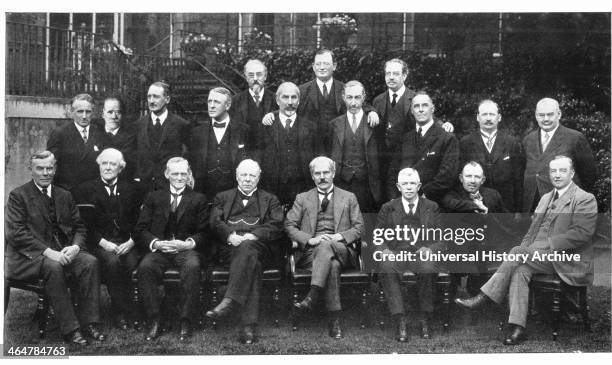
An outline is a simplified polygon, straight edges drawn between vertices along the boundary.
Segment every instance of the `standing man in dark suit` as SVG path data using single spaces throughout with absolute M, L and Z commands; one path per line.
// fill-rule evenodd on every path
M 305 190 L 309 186 L 310 175 L 308 169 L 308 164 L 314 157 L 314 148 L 316 136 L 314 123 L 303 117 L 299 117 L 296 113 L 299 103 L 300 95 L 299 88 L 291 82 L 285 82 L 278 87 L 276 95 L 279 111 L 274 113 L 275 117 L 274 123 L 270 126 L 258 124 L 259 136 L 258 140 L 257 159 L 261 164 L 263 170 L 262 187 L 276 195 L 283 206 L 290 206 L 298 193 Z
M 482 185 L 487 179 L 482 167 L 478 162 L 468 161 L 463 167 L 459 177 L 460 184 L 446 194 L 442 200 L 441 205 L 445 212 L 458 214 L 446 214 L 447 220 L 446 225 L 456 228 L 484 229 L 484 236 L 490 238 L 486 240 L 471 240 L 459 245 L 451 245 L 449 253 L 466 254 L 471 254 L 477 251 L 494 250 L 500 252 L 505 251 L 502 236 L 503 227 L 509 224 L 503 213 L 507 212 L 500 194 L 494 189 Z M 448 262 L 449 270 L 452 274 L 451 296 L 453 296 L 462 276 L 469 274 L 466 287 L 468 292 L 475 294 L 488 277 L 488 267 L 486 259 L 473 262 Z
M 480 129 L 462 138 L 460 142 L 460 154 L 461 166 L 470 161 L 478 162 L 484 171 L 484 186 L 497 190 L 502 197 L 506 208 L 510 211 L 518 214 L 522 209 L 523 176 L 525 165 L 525 158 L 523 149 L 519 140 L 505 132 L 498 129 L 501 118 L 497 104 L 491 100 L 483 100 L 479 105 L 476 117 Z
M 436 273 L 440 272 L 441 268 L 438 262 L 427 258 L 427 254 L 447 251 L 444 243 L 440 241 L 421 241 L 401 240 L 397 237 L 392 240 L 383 242 L 376 251 L 380 253 L 379 268 L 385 297 L 394 322 L 398 324 L 396 339 L 400 342 L 408 342 L 407 321 L 405 315 L 404 302 L 402 294 L 400 276 L 406 271 L 413 271 L 416 275 L 416 296 L 411 295 L 408 309 L 414 313 L 415 319 L 419 321 L 421 331 L 420 336 L 425 339 L 431 339 L 429 324 L 432 316 Z M 394 229 L 398 227 L 423 228 L 442 228 L 440 211 L 436 203 L 424 197 L 419 197 L 418 192 L 421 186 L 418 172 L 411 168 L 404 168 L 399 172 L 397 180 L 397 188 L 401 193 L 401 197 L 392 200 L 384 204 L 379 212 L 376 225 L 376 229 Z M 396 254 L 401 251 L 406 251 L 415 255 L 415 260 L 398 261 L 384 259 L 385 255 Z
M 105 138 L 102 130 L 97 125 L 91 124 L 94 102 L 93 98 L 87 94 L 78 94 L 71 100 L 71 116 L 74 122 L 65 124 L 54 129 L 51 133 L 47 142 L 47 149 L 57 157 L 57 170 L 55 184 L 67 190 L 71 190 L 79 184 L 98 177 L 98 169 L 95 161 L 97 156 L 104 148 Z
M 458 143 L 454 135 L 447 132 L 441 127 L 434 123 L 433 116 L 435 108 L 431 98 L 426 93 L 420 92 L 412 98 L 412 112 L 416 122 L 416 127 L 402 136 L 402 144 L 395 153 L 387 176 L 396 176 L 399 171 L 407 166 L 419 171 L 421 191 L 428 199 L 439 202 L 449 189 L 455 185 L 455 178 L 458 171 L 459 153 Z M 394 197 L 399 194 L 389 178 L 388 181 L 388 197 Z
M 133 318 L 134 314 L 131 307 L 131 274 L 138 264 L 141 255 L 135 247 L 133 235 L 133 229 L 139 213 L 139 203 L 136 198 L 132 183 L 128 180 L 120 179 L 119 175 L 125 169 L 126 163 L 121 152 L 111 147 L 101 152 L 97 159 L 100 171 L 100 178 L 83 183 L 76 188 L 74 193 L 75 199 L 79 205 L 90 209 L 90 219 L 85 219 L 88 230 L 87 243 L 88 251 L 95 255 L 101 263 L 102 273 L 110 295 L 112 306 L 112 312 L 116 325 L 125 331 L 128 326 L 127 318 Z
M 135 228 L 136 242 L 146 254 L 138 266 L 138 285 L 144 304 L 150 327 L 145 339 L 150 342 L 161 334 L 160 321 L 160 300 L 157 286 L 161 281 L 165 270 L 173 266 L 179 266 L 181 281 L 181 301 L 179 306 L 180 324 L 180 341 L 185 341 L 190 337 L 197 310 L 201 275 L 200 254 L 206 244 L 204 237 L 209 215 L 206 197 L 202 194 L 192 191 L 188 184 L 192 179 L 191 170 L 187 161 L 181 157 L 172 157 L 166 164 L 165 176 L 169 181 L 169 189 L 150 192 L 146 198 Z
M 315 123 L 317 136 L 315 150 L 317 155 L 329 155 L 331 151 L 330 128 L 330 121 L 333 119 L 346 113 L 346 107 L 342 97 L 342 93 L 344 88 L 344 83 L 332 77 L 337 65 L 333 58 L 334 56 L 333 51 L 326 49 L 321 49 L 316 52 L 314 62 L 312 67 L 316 78 L 299 86 L 300 92 L 300 104 L 298 108 L 297 114 Z M 372 128 L 379 124 L 379 117 L 372 107 L 366 107 L 368 123 Z M 272 125 L 273 115 L 270 113 L 264 117 L 263 123 L 267 125 Z
M 594 259 L 592 240 L 597 224 L 597 205 L 595 197 L 578 187 L 572 180 L 575 174 L 572 160 L 565 156 L 555 156 L 549 164 L 549 174 L 553 189 L 542 196 L 535 210 L 534 219 L 520 246 L 514 247 L 509 253 L 523 256 L 514 261 L 504 261 L 493 276 L 482 286 L 479 294 L 471 298 L 454 300 L 460 306 L 471 309 L 478 308 L 490 300 L 501 304 L 507 292 L 510 311 L 509 318 L 510 330 L 503 343 L 507 345 L 516 345 L 526 339 L 526 324 L 528 309 L 529 283 L 534 273 L 557 274 L 567 285 L 578 286 L 586 286 L 592 284 Z M 553 255 L 563 253 L 574 255 L 572 260 L 557 260 Z
M 211 218 L 211 227 L 219 241 L 221 262 L 229 262 L 229 279 L 226 293 L 222 301 L 205 315 L 214 319 L 228 315 L 235 307 L 240 306 L 242 310 L 241 320 L 242 326 L 240 341 L 249 345 L 257 341 L 256 328 L 259 312 L 259 304 L 264 268 L 279 266 L 282 250 L 281 246 L 283 211 L 278 199 L 272 194 L 257 188 L 261 171 L 257 162 L 248 159 L 241 162 L 236 169 L 236 179 L 239 187 L 219 193 L 215 198 Z
M 560 155 L 568 156 L 574 161 L 575 169 L 575 182 L 587 192 L 593 192 L 596 176 L 596 167 L 593 154 L 586 138 L 581 132 L 560 125 L 561 112 L 557 101 L 550 98 L 544 98 L 537 103 L 535 116 L 539 126 L 538 130 L 530 133 L 523 139 L 523 145 L 525 149 L 526 159 L 523 188 L 523 203 L 522 207 L 524 212 L 533 212 L 541 196 L 552 190 L 552 185 L 548 176 L 548 164 L 555 156 Z
M 312 273 L 310 290 L 304 299 L 295 305 L 297 310 L 303 312 L 311 311 L 323 293 L 329 316 L 329 335 L 333 338 L 339 339 L 343 337 L 339 316 L 341 310 L 340 293 L 340 273 L 343 268 L 357 267 L 357 252 L 354 245 L 359 243 L 363 233 L 363 219 L 356 196 L 352 193 L 334 186 L 335 162 L 329 158 L 321 156 L 312 160 L 309 166 L 312 178 L 317 187 L 298 195 L 292 208 L 287 214 L 284 225 L 286 231 L 290 238 L 297 243 L 300 249 L 296 258 L 296 265 L 301 268 L 311 269 Z
M 331 157 L 336 164 L 338 171 L 335 181 L 339 187 L 350 191 L 356 195 L 362 212 L 377 212 L 382 200 L 382 190 L 379 171 L 378 142 L 374 135 L 374 130 L 367 124 L 365 114 L 362 107 L 366 95 L 363 85 L 358 81 L 350 81 L 344 85 L 343 94 L 343 99 L 346 105 L 347 113 L 331 121 Z
M 136 134 L 133 125 L 127 125 L 122 121 L 123 111 L 123 104 L 118 97 L 110 96 L 105 99 L 102 113 L 103 119 L 103 127 L 106 133 L 106 148 L 113 148 L 119 150 L 122 154 L 126 164 L 125 168 L 121 172 L 120 176 L 122 180 L 133 181 L 133 177 L 135 169 L 135 160 Z
M 141 182 L 145 191 L 167 189 L 167 181 L 164 177 L 164 170 L 167 162 L 170 158 L 185 155 L 187 151 L 187 144 L 190 134 L 190 123 L 177 115 L 169 112 L 167 108 L 170 101 L 170 86 L 163 82 L 155 82 L 148 88 L 147 100 L 150 113 L 140 118 L 136 123 L 136 169 L 133 180 Z
M 239 162 L 248 156 L 252 148 L 249 144 L 249 126 L 237 119 L 230 117 L 229 111 L 232 104 L 230 91 L 222 87 L 218 87 L 211 90 L 208 97 L 208 112 L 210 119 L 196 123 L 190 137 L 190 162 L 193 167 L 195 180 L 195 190 L 204 193 L 211 198 L 217 193 L 234 187 L 234 171 Z
M 33 180 L 11 191 L 7 202 L 5 220 L 6 247 L 5 256 L 5 277 L 9 279 L 28 281 L 42 279 L 46 295 L 55 312 L 61 332 L 67 342 L 86 346 L 87 342 L 82 336 L 81 329 L 89 337 L 101 341 L 106 337 L 98 330 L 100 282 L 98 260 L 85 251 L 86 230 L 80 218 L 78 210 L 70 193 L 60 187 L 52 184 L 56 169 L 55 157 L 50 151 L 35 152 L 29 160 Z M 71 273 L 77 280 L 78 291 L 72 294 L 79 297 L 79 317 L 75 314 L 65 278 L 65 272 Z
M 244 67 L 244 75 L 249 88 L 233 96 L 231 102 L 233 106 L 230 111 L 230 116 L 234 119 L 239 119 L 248 124 L 252 131 L 256 131 L 264 115 L 278 109 L 278 107 L 274 93 L 266 87 L 265 83 L 267 78 L 267 68 L 259 59 L 249 59 Z M 254 135 L 251 142 L 255 142 Z

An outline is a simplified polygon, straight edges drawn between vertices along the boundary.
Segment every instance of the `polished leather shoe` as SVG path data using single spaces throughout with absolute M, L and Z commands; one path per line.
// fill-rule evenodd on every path
M 191 337 L 192 333 L 190 322 L 188 320 L 182 319 L 180 325 L 180 335 L 179 340 L 182 342 L 186 341 Z
M 86 336 L 99 341 L 105 341 L 106 337 L 96 326 L 95 324 L 91 323 L 90 324 L 86 326 L 83 330 Z
M 148 332 L 145 337 L 146 342 L 147 341 L 151 341 L 159 337 L 160 333 L 161 333 L 161 329 L 159 320 L 153 320 L 151 323 L 150 328 Z
M 398 326 L 398 328 L 396 340 L 399 342 L 408 342 L 408 337 L 407 324 L 406 320 L 403 316 L 399 321 Z
M 212 319 L 215 319 L 227 316 L 234 308 L 235 304 L 234 301 L 228 298 L 224 298 L 215 308 L 206 312 L 206 316 Z
M 64 337 L 65 342 L 71 344 L 75 344 L 83 346 L 88 344 L 87 340 L 85 339 L 79 330 L 76 330 L 65 336 Z
M 509 335 L 503 341 L 504 345 L 516 345 L 526 340 L 527 339 L 526 332 L 525 328 L 521 326 L 512 324 L 513 328 L 514 327 L 511 331 Z
M 296 309 L 301 312 L 312 311 L 313 309 L 313 302 L 311 297 L 307 296 L 300 302 L 295 304 L 294 305 L 295 309 Z
M 420 337 L 424 339 L 429 339 L 431 338 L 429 322 L 426 318 L 425 320 L 419 320 L 421 328 L 420 331 Z
M 257 339 L 255 335 L 254 326 L 250 325 L 246 325 L 242 328 L 240 336 L 240 342 L 244 344 L 251 344 L 256 343 Z
M 330 337 L 337 339 L 339 339 L 343 338 L 343 336 L 342 329 L 340 325 L 340 321 L 337 319 L 335 319 L 329 322 L 329 333 Z
M 482 306 L 489 301 L 489 299 L 484 293 L 480 292 L 480 293 L 473 297 L 468 298 L 464 299 L 458 298 L 454 299 L 455 303 L 464 308 L 469 309 L 474 309 L 478 308 Z

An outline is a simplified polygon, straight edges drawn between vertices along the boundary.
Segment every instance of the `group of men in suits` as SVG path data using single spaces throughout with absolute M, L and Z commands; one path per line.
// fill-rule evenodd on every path
M 558 124 L 562 113 L 555 99 L 542 99 L 535 108 L 539 128 L 520 141 L 497 129 L 502 118 L 496 103 L 487 99 L 477 107 L 478 130 L 458 141 L 450 124 L 434 120 L 435 107 L 432 98 L 424 92 L 414 92 L 404 85 L 409 72 L 404 60 L 390 59 L 384 67 L 388 89 L 367 106 L 365 87 L 358 81 L 341 82 L 332 77 L 336 67 L 331 50 L 320 50 L 312 63 L 316 79 L 300 86 L 287 82 L 281 84 L 274 95 L 265 85 L 268 70 L 260 60 L 248 60 L 244 70 L 249 89 L 234 96 L 224 87 L 213 88 L 208 95 L 208 119 L 191 123 L 169 111 L 170 87 L 162 81 L 151 84 L 147 93 L 149 113 L 130 125 L 122 121 L 122 105 L 116 97 L 106 98 L 102 112 L 104 128 L 92 122 L 94 102 L 88 94 L 77 95 L 71 102 L 72 121 L 52 131 L 45 152 L 32 158 L 32 182 L 12 191 L 7 208 L 8 277 L 31 278 L 41 274 L 52 291 L 65 292 L 65 284 L 53 275 L 67 267 L 80 277 L 80 270 L 102 271 L 110 292 L 118 326 L 125 328 L 131 310 L 125 300 L 129 273 L 137 266 L 139 287 L 150 325 L 146 337 L 149 341 L 159 337 L 161 304 L 157 288 L 166 267 L 178 266 L 181 283 L 180 340 L 186 340 L 191 335 L 203 259 L 224 262 L 230 265 L 230 282 L 224 300 L 206 314 L 212 318 L 222 317 L 241 307 L 243 327 L 240 338 L 247 344 L 255 341 L 262 268 L 277 264 L 284 213 L 286 234 L 297 243 L 300 265 L 313 268 L 312 287 L 295 309 L 308 312 L 323 294 L 330 314 L 330 336 L 343 337 L 337 313 L 341 309 L 338 290 L 340 269 L 354 265 L 353 243 L 364 235 L 362 212 L 379 213 L 377 226 L 398 224 L 439 226 L 439 210 L 480 214 L 501 211 L 517 213 L 534 210 L 553 187 L 548 170 L 557 155 L 567 156 L 572 162 L 570 180 L 591 192 L 595 177 L 594 157 L 583 134 Z M 382 280 L 392 316 L 398 316 L 398 341 L 407 340 L 403 303 L 397 274 L 411 268 L 423 274 L 417 280 L 419 299 L 411 308 L 417 310 L 423 338 L 430 338 L 428 323 L 432 308 L 432 275 L 440 269 L 420 262 L 417 268 L 388 264 L 381 266 Z M 94 339 L 105 339 L 97 327 L 99 305 L 88 304 L 79 322 L 69 308 L 62 309 L 62 330 L 72 342 L 85 343 L 79 329 Z M 82 207 L 92 208 L 87 239 L 74 200 Z M 43 222 L 31 210 L 30 195 L 49 212 L 50 218 Z M 413 250 L 446 250 L 442 242 L 427 242 Z M 101 279 L 93 273 L 83 285 L 91 293 Z M 402 250 L 403 242 L 389 242 L 387 250 Z M 316 188 L 303 193 L 313 179 Z

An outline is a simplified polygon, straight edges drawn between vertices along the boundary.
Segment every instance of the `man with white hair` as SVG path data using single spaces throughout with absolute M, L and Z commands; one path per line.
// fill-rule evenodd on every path
M 88 229 L 87 242 L 88 250 L 98 258 L 102 267 L 101 272 L 109 291 L 115 323 L 121 329 L 126 330 L 128 326 L 128 319 L 133 317 L 130 298 L 131 294 L 131 274 L 136 267 L 141 255 L 135 247 L 133 229 L 138 216 L 140 203 L 137 199 L 133 186 L 128 180 L 118 178 L 126 165 L 122 152 L 116 149 L 110 148 L 102 151 L 96 160 L 100 170 L 100 177 L 77 186 L 73 194 L 78 205 L 82 207 L 81 212 Z
M 161 304 L 158 287 L 162 280 L 164 271 L 170 267 L 179 267 L 181 283 L 181 300 L 179 305 L 180 327 L 180 341 L 186 341 L 191 335 L 197 309 L 201 276 L 200 260 L 206 244 L 205 235 L 209 217 L 208 202 L 204 195 L 193 191 L 191 187 L 193 180 L 189 163 L 183 157 L 173 157 L 167 161 L 164 175 L 169 182 L 169 189 L 150 192 L 144 201 L 135 230 L 136 242 L 146 254 L 138 266 L 138 284 L 150 326 L 145 339 L 150 342 L 161 334 L 160 320 Z
M 296 265 L 300 268 L 311 269 L 312 273 L 310 290 L 304 299 L 295 305 L 297 310 L 303 312 L 311 311 L 322 295 L 325 297 L 326 306 L 329 313 L 329 336 L 338 339 L 343 337 L 339 316 L 341 310 L 340 293 L 340 273 L 343 268 L 357 267 L 358 253 L 354 245 L 360 245 L 363 232 L 363 219 L 356 196 L 352 193 L 334 186 L 334 177 L 336 169 L 334 161 L 326 157 L 320 156 L 312 160 L 309 165 L 312 178 L 317 187 L 297 195 L 292 208 L 287 214 L 284 225 L 286 232 L 293 241 L 297 242 Z
M 210 219 L 212 232 L 216 235 L 221 263 L 229 263 L 229 280 L 224 298 L 215 308 L 205 313 L 209 318 L 217 319 L 228 315 L 240 305 L 242 327 L 240 337 L 242 343 L 251 344 L 257 341 L 256 327 L 259 313 L 259 301 L 264 268 L 278 266 L 281 256 L 283 210 L 276 196 L 258 188 L 261 171 L 259 164 L 254 160 L 246 159 L 239 164 L 236 170 L 237 187 L 217 194 L 214 200 Z
M 411 295 L 407 308 L 415 315 L 412 319 L 420 321 L 420 336 L 425 339 L 431 339 L 429 324 L 432 316 L 436 273 L 442 269 L 436 261 L 423 259 L 424 255 L 446 250 L 445 243 L 434 239 L 423 241 L 404 240 L 400 236 L 382 243 L 377 249 L 382 252 L 382 256 L 405 251 L 415 254 L 416 260 L 395 261 L 383 260 L 379 266 L 384 294 L 393 319 L 393 323 L 397 323 L 397 342 L 408 342 L 407 321 L 401 287 L 401 276 L 404 271 L 413 271 L 416 275 L 416 295 Z M 399 171 L 396 186 L 402 196 L 386 203 L 382 206 L 377 218 L 376 229 L 394 229 L 398 227 L 408 227 L 416 229 L 427 228 L 442 228 L 442 223 L 439 208 L 436 203 L 424 197 L 419 197 L 418 192 L 421 187 L 419 174 L 414 168 L 405 168 Z

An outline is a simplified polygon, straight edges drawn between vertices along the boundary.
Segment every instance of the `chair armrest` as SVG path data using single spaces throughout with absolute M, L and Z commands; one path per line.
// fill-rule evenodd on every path
M 297 242 L 293 240 L 292 241 L 292 246 L 289 256 L 290 272 L 293 274 L 295 274 L 296 268 L 294 252 L 299 246 Z

